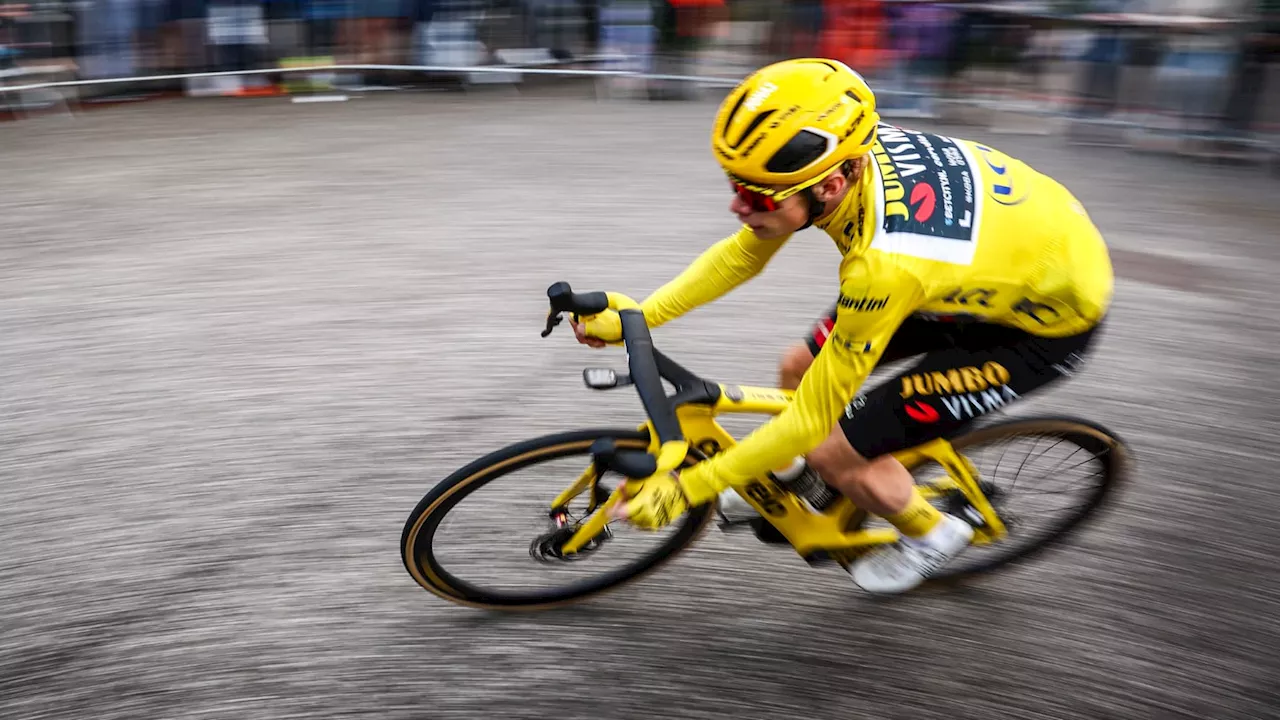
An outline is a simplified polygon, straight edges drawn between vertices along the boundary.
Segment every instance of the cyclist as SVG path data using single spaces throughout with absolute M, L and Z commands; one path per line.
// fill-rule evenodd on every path
M 979 417 L 1077 371 L 1111 302 L 1114 278 L 1106 245 L 1079 201 L 1055 180 L 984 144 L 901 128 L 880 122 L 873 93 L 860 75 L 838 61 L 808 58 L 775 63 L 756 71 L 727 96 L 714 121 L 711 146 L 734 188 L 730 208 L 743 226 L 716 244 L 641 304 L 649 326 L 657 327 L 724 294 L 760 272 L 791 235 L 814 224 L 832 238 L 840 251 L 838 299 L 803 342 L 786 352 L 780 364 L 780 386 L 795 390 L 792 405 L 728 450 L 681 472 L 648 478 L 613 513 L 641 527 L 661 527 L 692 507 L 722 497 L 722 507 L 747 505 L 730 489 L 770 473 L 779 480 L 812 474 L 900 530 L 901 541 L 866 555 L 850 568 L 854 582 L 868 592 L 893 593 L 912 589 L 962 552 L 974 536 L 970 523 L 930 506 L 893 452 L 940 437 L 952 437 Z M 598 347 L 621 340 L 620 318 L 609 311 L 573 323 L 579 342 Z M 860 393 L 860 386 L 877 365 L 919 355 L 919 361 L 879 387 Z

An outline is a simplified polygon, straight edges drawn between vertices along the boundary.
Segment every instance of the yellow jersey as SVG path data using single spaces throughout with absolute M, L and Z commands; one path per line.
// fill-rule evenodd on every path
M 1108 309 L 1113 291 L 1113 273 L 1105 242 L 1079 202 L 1061 183 L 984 144 L 882 124 L 865 168 L 838 208 L 814 224 L 829 234 L 841 252 L 836 322 L 823 348 L 803 378 L 790 407 L 725 452 L 684 472 L 718 487 L 742 485 L 810 451 L 827 438 L 902 321 L 911 316 L 971 317 L 1043 336 L 1063 337 L 1095 327 Z M 722 295 L 760 272 L 787 239 L 763 241 L 745 227 L 708 249 L 682 273 L 641 303 L 649 325 L 655 327 Z

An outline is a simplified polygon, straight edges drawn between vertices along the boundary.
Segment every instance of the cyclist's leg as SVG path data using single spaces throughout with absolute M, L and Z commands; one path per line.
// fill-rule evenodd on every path
M 938 323 L 917 318 L 908 318 L 897 330 L 879 360 L 879 364 L 889 363 L 952 345 L 954 341 L 947 330 Z M 835 321 L 836 307 L 834 303 L 826 314 L 814 325 L 806 339 L 790 348 L 784 353 L 779 366 L 779 388 L 795 390 L 825 343 Z M 720 513 L 723 520 L 730 524 L 759 519 L 759 514 L 731 488 L 720 494 Z M 784 541 L 769 523 L 758 522 L 755 529 L 762 539 Z
M 861 457 L 874 458 L 940 437 L 954 437 L 987 412 L 997 410 L 1070 374 L 1086 355 L 1098 328 L 1064 338 L 1047 338 L 996 325 L 973 325 L 959 331 L 957 344 L 927 353 L 920 361 L 879 386 L 855 398 L 840 421 L 842 434 Z
M 836 307 L 834 304 L 815 324 L 805 340 L 792 346 L 784 353 L 779 366 L 779 388 L 794 390 L 798 387 L 803 376 L 824 344 L 835 323 Z
M 903 321 L 879 359 L 878 365 L 892 362 L 951 346 L 956 342 L 951 329 L 937 322 L 913 317 Z M 797 389 L 803 376 L 825 344 L 835 321 L 836 306 L 833 304 L 828 312 L 814 325 L 806 339 L 790 348 L 784 354 L 779 367 L 779 387 L 792 390 Z M 727 489 L 720 495 L 720 513 L 723 520 L 730 524 L 759 518 L 758 513 L 732 489 Z M 757 523 L 756 534 L 784 542 L 769 523 Z M 902 486 L 901 492 L 910 491 L 909 482 Z
M 841 422 L 826 442 L 807 456 L 808 463 L 831 484 L 862 508 L 881 517 L 890 517 L 904 512 L 912 501 L 913 487 L 910 474 L 888 453 L 927 441 L 938 435 L 914 441 L 903 431 L 904 422 L 896 417 L 884 420 L 885 410 L 892 410 L 889 400 L 901 394 L 902 378 L 940 367 L 945 370 L 949 363 L 962 362 L 968 358 L 995 348 L 1014 345 L 1031 336 L 1011 328 L 982 323 L 956 323 L 913 317 L 901 325 L 877 365 L 923 354 L 921 361 L 870 392 L 862 391 L 847 405 Z M 919 507 L 924 514 L 919 519 L 925 531 L 938 517 Z M 900 411 L 910 418 L 930 410 L 913 407 Z M 926 422 L 920 427 L 940 429 L 936 423 Z M 866 433 L 881 433 L 886 437 L 864 438 Z M 910 535 L 913 527 L 899 527 Z
M 1033 392 L 1076 370 L 1089 347 L 1096 330 L 1065 338 L 1041 338 L 1016 330 L 986 324 L 961 328 L 957 345 L 928 353 L 920 362 L 851 402 L 832 436 L 807 456 L 808 462 L 827 482 L 863 508 L 888 520 L 915 544 L 886 549 L 868 556 L 855 567 L 854 580 L 869 591 L 896 592 L 909 589 L 964 548 L 972 532 L 962 520 L 944 515 L 928 504 L 913 483 L 911 475 L 890 453 L 938 438 L 956 436 L 976 419 Z

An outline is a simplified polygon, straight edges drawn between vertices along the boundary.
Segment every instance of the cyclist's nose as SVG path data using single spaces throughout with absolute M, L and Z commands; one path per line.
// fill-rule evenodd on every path
M 730 210 L 741 219 L 744 219 L 753 212 L 751 206 L 739 196 L 735 195 L 731 198 L 730 206 Z

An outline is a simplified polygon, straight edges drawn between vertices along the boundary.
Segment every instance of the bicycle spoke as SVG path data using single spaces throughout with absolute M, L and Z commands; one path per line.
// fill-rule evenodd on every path
M 1025 468 L 1027 462 L 1030 458 L 1030 454 L 1019 467 L 1019 471 L 1015 474 L 1013 482 L 1009 489 L 1010 494 L 1015 491 L 1022 469 Z M 1061 444 L 1065 440 L 1060 438 L 1060 439 L 1047 449 L 1046 452 L 1051 450 Z M 1036 438 L 1035 447 L 1038 447 L 1040 438 Z
M 1012 439 L 1001 442 L 1004 448 L 1004 449 L 997 461 L 990 476 L 990 477 L 995 478 L 999 478 L 999 471 L 1000 467 L 1008 453 L 1009 449 L 1012 445 Z M 996 482 L 993 478 L 992 482 Z
M 1082 509 L 1088 506 L 1087 502 L 1079 504 L 1065 507 L 1044 510 L 1028 511 L 1020 511 L 1012 516 L 1016 518 L 1034 516 L 1042 516 L 1051 513 L 1055 514 L 1065 512 Z
M 1059 490 L 1036 489 L 1024 490 L 1019 494 L 1026 495 L 1059 495 L 1077 492 L 1087 488 L 1082 488 L 1078 486 L 1074 485 L 1065 489 Z M 1101 469 L 1084 478 L 1084 480 L 1089 480 L 1101 476 Z
M 1094 453 L 1084 460 L 1060 471 L 1057 470 L 1057 465 L 1044 474 L 1048 475 L 1059 473 L 1064 473 L 1091 461 L 1097 460 L 1109 450 L 1106 450 L 1101 453 Z M 1085 449 L 1077 447 L 1072 453 L 1058 463 L 1059 464 L 1075 456 L 1076 453 Z
M 946 578 L 998 567 L 1042 547 L 1068 532 L 1094 507 L 1110 487 L 1112 466 L 1106 457 L 1111 448 L 1096 435 L 1075 429 L 1069 420 L 1062 422 L 1060 431 L 1050 422 L 1029 420 L 1026 433 L 1018 431 L 1019 422 L 1008 423 L 1010 435 L 995 435 L 988 441 L 967 446 L 959 441 L 957 451 L 970 460 L 979 472 L 983 489 L 1009 532 L 994 542 L 975 545 L 941 574 Z

